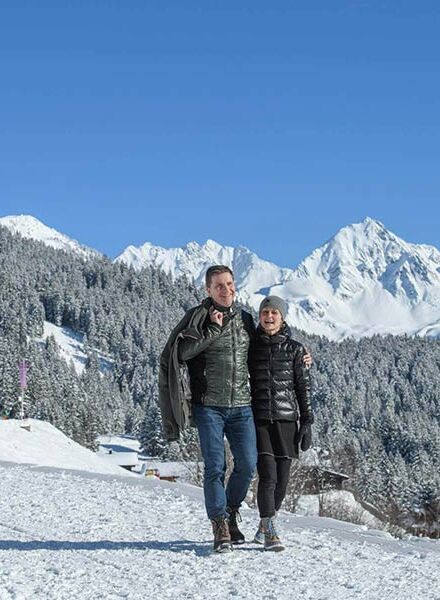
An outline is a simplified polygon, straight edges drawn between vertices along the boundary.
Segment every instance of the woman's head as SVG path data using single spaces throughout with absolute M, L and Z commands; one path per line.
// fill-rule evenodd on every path
M 288 308 L 287 303 L 281 298 L 277 296 L 268 296 L 260 303 L 259 314 L 259 324 L 268 335 L 273 335 L 278 332 L 281 328 L 286 316 Z

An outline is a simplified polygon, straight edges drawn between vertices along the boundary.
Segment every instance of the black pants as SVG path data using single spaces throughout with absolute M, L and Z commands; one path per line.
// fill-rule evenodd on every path
M 289 478 L 291 463 L 291 459 L 286 457 L 278 458 L 268 454 L 259 454 L 257 466 L 259 478 L 257 496 L 260 518 L 275 516 L 275 511 L 278 511 L 284 499 Z

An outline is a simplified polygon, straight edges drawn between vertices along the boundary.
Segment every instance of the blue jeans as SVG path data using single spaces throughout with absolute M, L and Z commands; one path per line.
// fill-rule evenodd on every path
M 206 511 L 210 520 L 221 516 L 228 517 L 226 507 L 239 508 L 244 499 L 256 468 L 257 456 L 255 427 L 251 406 L 235 407 L 214 407 L 194 404 L 194 415 L 199 434 L 202 455 L 205 467 L 204 472 L 204 491 Z M 225 473 L 226 467 L 224 443 L 224 435 L 228 440 L 234 460 L 234 466 L 225 491 Z

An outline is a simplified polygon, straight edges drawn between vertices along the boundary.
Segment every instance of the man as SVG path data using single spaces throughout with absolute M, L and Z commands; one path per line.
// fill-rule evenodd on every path
M 192 416 L 198 429 L 202 456 L 205 464 L 204 491 L 206 510 L 213 527 L 215 552 L 226 552 L 232 550 L 232 544 L 244 543 L 244 536 L 237 526 L 238 510 L 245 497 L 256 467 L 257 456 L 255 427 L 252 413 L 247 362 L 250 341 L 256 332 L 251 315 L 235 304 L 235 285 L 232 271 L 228 266 L 218 265 L 209 268 L 206 274 L 206 289 L 208 297 L 198 306 L 189 310 L 171 334 L 162 354 L 159 382 L 159 401 L 165 435 L 169 441 L 178 439 L 180 431 L 188 424 L 190 417 L 187 389 L 182 371 L 182 362 L 186 363 L 189 373 Z M 234 466 L 225 490 L 225 469 L 224 436 L 228 439 L 234 461 Z

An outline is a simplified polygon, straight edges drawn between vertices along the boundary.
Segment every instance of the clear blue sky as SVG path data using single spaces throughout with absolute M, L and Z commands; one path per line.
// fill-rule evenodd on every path
M 168 247 L 212 238 L 224 244 L 248 246 L 262 257 L 291 267 L 343 226 L 371 216 L 408 241 L 440 245 L 440 5 L 439 1 L 370 0 L 277 1 L 141 0 L 9 1 L 0 2 L 0 215 L 32 214 L 47 224 L 113 257 L 129 245 L 148 241 Z

